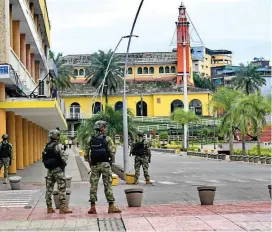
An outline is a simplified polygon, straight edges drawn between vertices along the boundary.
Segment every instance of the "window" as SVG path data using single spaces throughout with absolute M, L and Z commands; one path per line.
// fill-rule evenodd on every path
M 170 73 L 170 70 L 168 66 L 166 66 L 165 69 L 165 73 Z
M 115 111 L 118 111 L 122 110 L 123 106 L 123 102 L 119 101 L 115 104 Z
M 149 69 L 149 74 L 154 74 L 154 69 L 155 68 L 151 67 Z
M 74 69 L 73 75 L 76 77 L 77 75 L 78 77 L 79 72 L 78 74 L 78 69 Z
M 76 102 L 75 102 L 71 104 L 70 109 L 70 118 L 75 119 L 79 119 L 80 117 L 80 104 Z
M 128 74 L 133 74 L 133 72 L 132 68 L 128 68 Z
M 44 81 L 39 80 L 39 95 L 44 95 Z
M 160 67 L 159 69 L 159 73 L 164 73 L 164 67 Z
M 178 99 L 177 99 L 173 101 L 172 102 L 170 108 L 171 106 L 171 113 L 172 113 L 176 110 L 174 109 L 180 108 L 184 108 L 184 105 L 182 101 Z
M 148 68 L 146 67 L 144 67 L 144 74 L 148 74 Z
M 84 76 L 85 74 L 85 73 L 84 69 L 80 69 L 79 72 L 79 76 Z
M 202 114 L 202 105 L 201 101 L 197 99 L 193 99 L 189 104 L 189 106 L 190 110 L 194 111 L 196 115 L 201 116 Z
M 197 62 L 196 64 L 195 62 L 195 66 L 198 66 Z
M 172 66 L 171 69 L 171 73 L 176 73 L 176 69 L 175 66 Z
M 148 107 L 146 102 L 144 101 L 139 101 L 136 105 L 136 116 L 147 116 L 147 107 Z
M 142 68 L 140 66 L 138 69 L 138 74 L 142 74 Z
M 161 98 L 157 98 L 157 104 L 161 104 Z

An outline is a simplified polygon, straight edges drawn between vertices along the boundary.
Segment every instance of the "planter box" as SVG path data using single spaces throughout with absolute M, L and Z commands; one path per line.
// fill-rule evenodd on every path
M 60 208 L 59 197 L 59 192 L 60 191 L 56 190 L 54 191 L 53 192 L 53 196 L 56 209 L 59 209 Z M 69 207 L 69 203 L 70 199 L 71 191 L 70 189 L 66 189 L 66 195 L 65 199 L 66 197 L 65 205 L 68 209 Z
M 218 159 L 222 159 L 222 155 L 220 154 L 218 154 Z
M 254 157 L 253 156 L 249 156 L 249 162 L 253 162 L 254 161 Z
M 257 156 L 258 157 L 254 157 L 254 163 L 258 163 L 259 161 L 259 157 Z
M 238 161 L 243 161 L 243 156 L 238 156 Z
M 260 160 L 262 164 L 265 164 L 266 162 L 266 157 L 260 157 Z
M 226 160 L 226 155 L 225 154 L 221 154 L 221 158 L 222 160 Z
M 266 158 L 266 164 L 271 164 L 271 156 L 270 158 Z
M 230 157 L 229 157 L 231 161 L 234 161 L 235 159 L 234 155 L 230 155 Z
M 249 157 L 247 156 L 243 156 L 243 161 L 245 162 L 249 162 Z
M 71 188 L 72 176 L 66 176 L 66 188 Z
M 171 153 L 175 154 L 176 150 L 177 149 L 166 149 L 156 148 L 152 148 L 149 150 L 154 151 L 166 153 Z
M 216 155 L 215 153 L 213 156 L 214 159 L 217 159 L 218 157 L 217 153 Z
M 216 187 L 210 186 L 205 186 L 201 187 L 198 187 L 197 189 L 198 191 L 201 204 L 202 205 L 213 205 L 215 195 Z
M 141 206 L 143 191 L 143 189 L 137 188 L 133 189 L 128 189 L 124 190 L 126 195 L 127 202 L 129 207 L 139 207 Z
M 9 177 L 9 179 L 10 185 L 12 190 L 20 190 L 20 182 L 22 178 L 23 177 L 17 176 L 11 176 L 13 177 Z

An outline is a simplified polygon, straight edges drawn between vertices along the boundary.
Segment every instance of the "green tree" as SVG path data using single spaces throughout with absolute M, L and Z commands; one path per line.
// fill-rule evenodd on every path
M 197 122 L 199 121 L 199 117 L 196 115 L 194 111 L 185 111 L 185 110 L 181 108 L 177 108 L 173 113 L 171 116 L 171 120 L 175 122 L 183 125 L 190 122 Z
M 57 88 L 58 90 L 62 90 L 66 88 L 69 88 L 71 85 L 72 70 L 72 66 L 68 65 L 64 65 L 64 63 L 62 59 L 63 58 L 63 54 L 62 53 L 58 53 L 56 56 L 53 51 L 49 51 L 49 57 L 54 60 L 55 63 L 58 71 L 58 78 L 50 78 L 51 90 L 52 93 L 52 89 Z
M 251 94 L 240 100 L 238 104 L 237 103 L 237 107 L 243 110 L 246 114 L 250 116 L 250 121 L 253 127 L 254 134 L 255 132 L 257 136 L 257 146 L 258 154 L 261 154 L 260 140 L 261 134 L 261 130 L 265 127 L 267 123 L 266 121 L 266 117 L 270 112 L 271 114 L 271 98 L 266 98 L 262 96 L 260 92 L 258 92 L 254 94 Z
M 99 50 L 99 52 L 97 53 L 92 54 L 91 59 L 91 66 L 87 69 L 86 73 L 86 77 L 91 85 L 97 89 L 101 84 L 102 83 L 105 76 L 107 67 L 109 65 L 109 68 L 106 77 L 104 85 L 103 94 L 105 96 L 106 100 L 106 105 L 108 102 L 108 95 L 115 91 L 121 86 L 122 82 L 122 75 L 123 75 L 121 66 L 120 65 L 120 58 L 117 56 L 113 56 L 110 65 L 109 64 L 110 60 L 113 53 L 111 50 L 107 53 L 103 51 Z M 102 91 L 102 88 L 99 90 Z
M 193 73 L 193 78 L 195 87 L 204 89 L 208 89 L 212 91 L 216 91 L 214 90 L 216 89 L 214 84 L 210 77 L 207 77 L 201 76 L 197 73 Z
M 243 96 L 242 92 L 237 90 L 233 90 L 225 87 L 221 87 L 217 91 L 213 96 L 210 102 L 210 106 L 211 106 L 213 110 L 213 114 L 214 114 L 220 110 L 224 111 L 224 115 L 219 128 L 219 131 L 229 137 L 230 153 L 232 156 L 233 152 L 233 146 L 234 138 L 233 138 L 235 131 L 235 127 L 236 129 L 233 119 L 233 114 L 229 111 L 231 110 L 233 105 L 237 100 L 238 99 Z
M 239 71 L 233 79 L 233 84 L 236 89 L 241 89 L 248 95 L 251 93 L 253 93 L 259 90 L 261 86 L 266 85 L 266 81 L 264 77 L 261 76 L 259 72 L 257 72 L 257 67 L 250 63 L 246 66 L 242 63 L 241 62 Z
M 114 139 L 115 135 L 122 135 L 123 133 L 123 112 L 121 111 L 115 111 L 113 107 L 107 105 L 105 111 L 101 112 L 100 112 L 90 119 L 84 120 L 80 127 L 79 127 L 77 135 L 78 139 L 83 147 L 86 147 L 86 144 L 88 139 L 94 132 L 93 127 L 95 122 L 99 120 L 103 120 L 107 122 L 107 135 Z M 132 112 L 128 109 L 128 129 L 130 138 L 131 138 L 135 137 L 136 131 L 136 130 L 133 125 L 133 121 L 132 120 L 133 116 Z

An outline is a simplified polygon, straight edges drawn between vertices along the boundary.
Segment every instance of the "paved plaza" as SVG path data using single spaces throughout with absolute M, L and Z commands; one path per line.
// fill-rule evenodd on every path
M 70 205 L 73 209 L 73 215 L 46 214 L 44 195 L 45 191 L 44 179 L 46 172 L 41 162 L 37 162 L 34 166 L 20 171 L 16 174 L 22 176 L 22 190 L 16 191 L 11 191 L 9 185 L 0 184 L 0 212 L 1 230 L 7 230 L 34 231 L 38 230 L 51 231 L 65 230 L 74 231 L 174 231 L 271 231 L 271 205 L 267 186 L 270 182 L 271 166 L 265 165 L 204 159 L 197 157 L 188 157 L 165 153 L 153 152 L 150 174 L 155 186 L 146 186 L 142 175 L 139 187 L 144 188 L 144 196 L 141 208 L 128 208 L 124 192 L 125 189 L 133 187 L 119 179 L 118 186 L 113 187 L 117 205 L 124 211 L 120 214 L 111 215 L 107 214 L 107 203 L 104 196 L 102 180 L 99 184 L 97 215 L 88 215 L 89 200 L 88 165 L 78 154 L 76 150 L 69 150 L 69 163 L 65 174 L 73 177 Z M 217 187 L 214 206 L 200 206 L 197 189 L 199 185 L 211 185 Z M 116 158 L 116 164 L 122 164 L 122 148 L 118 146 Z M 131 172 L 133 169 L 133 157 L 130 157 Z

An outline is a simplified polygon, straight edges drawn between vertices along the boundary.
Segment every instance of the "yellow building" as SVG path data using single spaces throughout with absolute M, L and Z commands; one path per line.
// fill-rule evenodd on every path
M 53 60 L 48 60 L 48 53 L 50 46 L 50 26 L 46 4 L 46 0 L 31 0 L 17 1 L 5 0 L 0 2 L 0 36 L 1 40 L 0 45 L 0 137 L 6 132 L 9 136 L 9 142 L 13 145 L 14 153 L 14 158 L 12 165 L 9 169 L 9 173 L 16 173 L 16 169 L 22 169 L 41 159 L 41 152 L 47 140 L 47 136 L 48 130 L 58 127 L 62 129 L 66 129 L 67 125 L 60 108 L 58 101 L 50 97 L 49 75 L 56 77 L 57 73 Z

